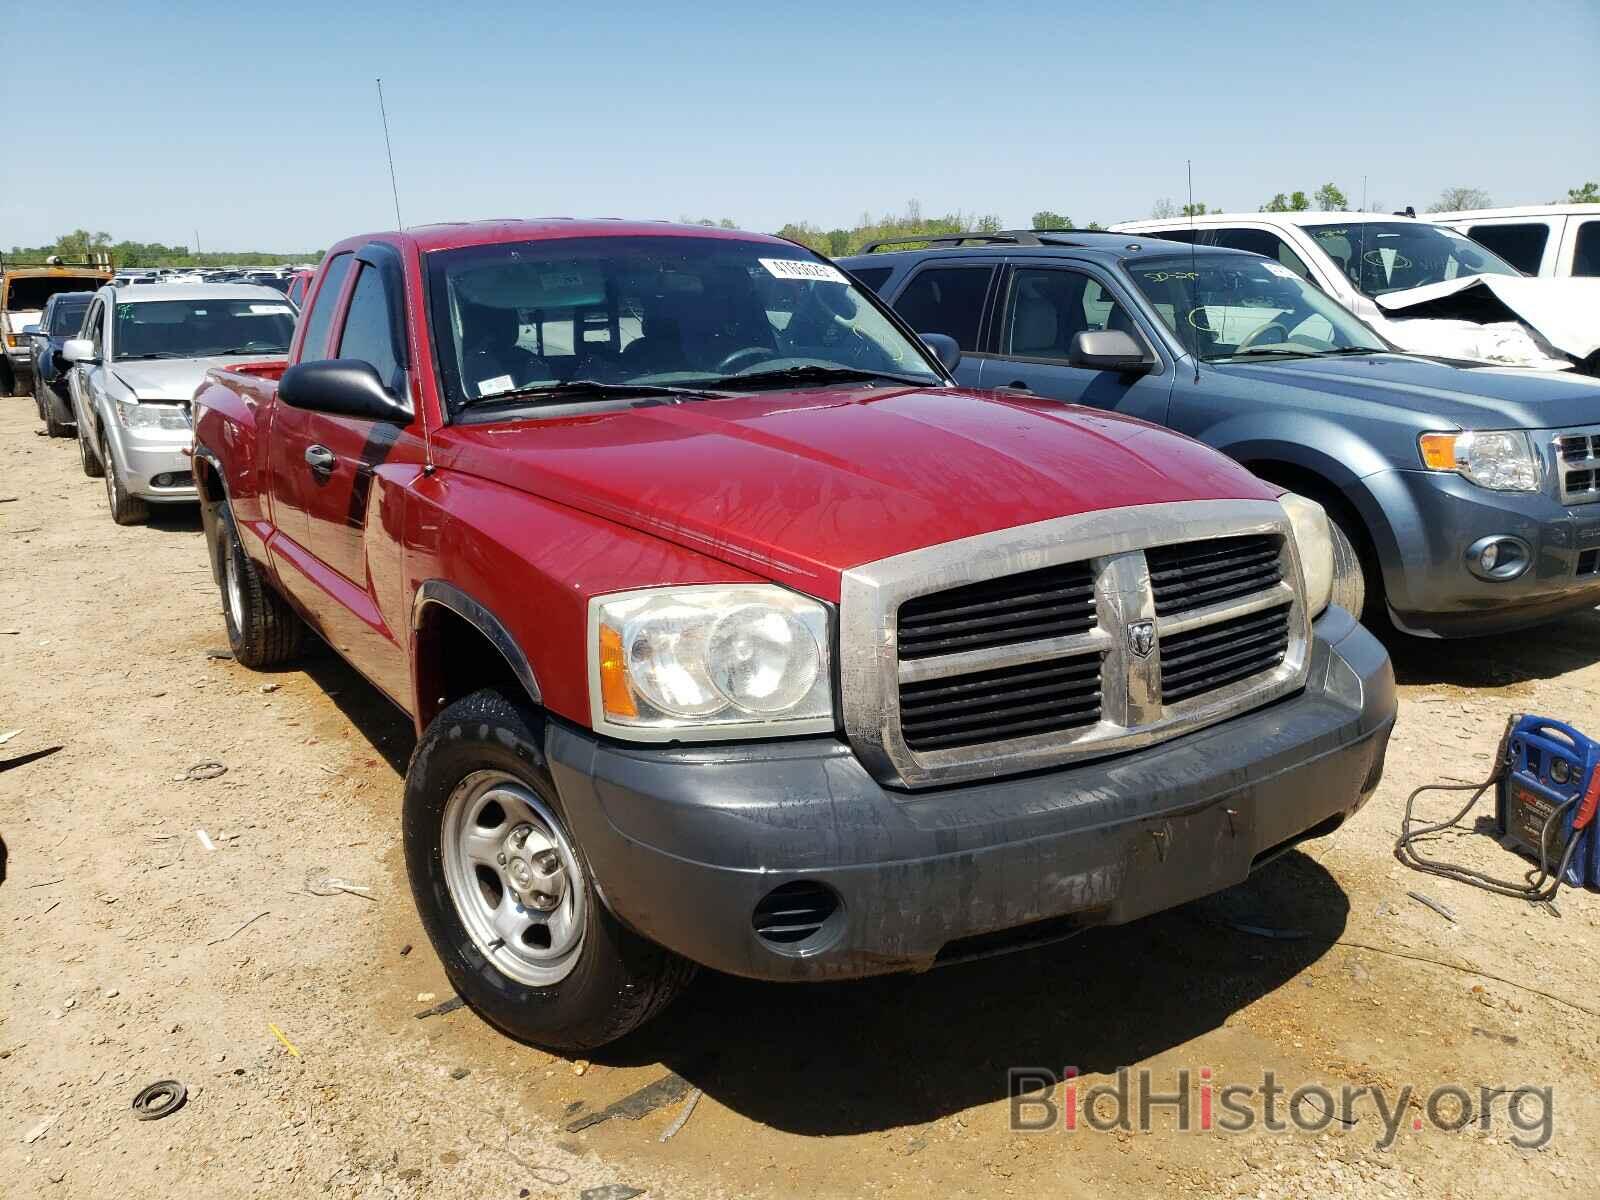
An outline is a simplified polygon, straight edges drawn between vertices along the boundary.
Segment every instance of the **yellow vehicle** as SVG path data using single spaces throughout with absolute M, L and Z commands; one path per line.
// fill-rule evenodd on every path
M 93 291 L 113 280 L 113 268 L 109 255 L 98 254 L 70 262 L 54 255 L 42 262 L 20 262 L 0 256 L 0 341 L 4 351 L 0 358 L 0 395 L 26 393 L 32 385 L 32 339 L 23 335 L 26 328 L 37 323 L 44 305 L 51 295 L 65 291 Z

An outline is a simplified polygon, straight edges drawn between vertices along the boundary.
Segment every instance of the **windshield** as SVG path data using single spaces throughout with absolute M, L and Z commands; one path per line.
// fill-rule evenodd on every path
M 665 236 L 546 240 L 437 251 L 427 255 L 432 318 L 450 408 L 521 390 L 572 383 L 740 389 L 739 376 L 750 376 L 749 387 L 774 386 L 770 373 L 803 369 L 790 383 L 824 382 L 829 370 L 881 373 L 921 384 L 942 382 L 926 358 L 842 272 L 795 247 L 724 238 Z
M 51 310 L 50 325 L 46 332 L 56 335 L 74 335 L 80 330 L 91 298 L 89 294 L 85 294 L 80 298 L 58 299 Z
M 1485 247 L 1450 229 L 1410 219 L 1392 222 L 1348 222 L 1305 226 L 1305 231 L 1364 295 L 1371 297 L 1477 274 L 1517 275 L 1521 273 Z
M 1307 356 L 1353 351 L 1381 351 L 1387 348 L 1378 335 L 1342 306 L 1277 262 L 1250 254 L 1210 254 L 1138 261 L 1129 268 L 1134 281 L 1181 343 L 1207 361 L 1244 356 Z
M 288 303 L 246 299 L 194 299 L 119 303 L 116 307 L 114 333 L 114 355 L 117 360 L 145 358 L 195 358 L 231 354 L 261 354 L 286 353 L 294 327 L 294 310 Z
M 62 292 L 80 291 L 97 287 L 104 281 L 103 277 L 89 276 L 14 276 L 8 280 L 5 292 L 5 308 L 9 311 L 40 311 L 52 295 Z

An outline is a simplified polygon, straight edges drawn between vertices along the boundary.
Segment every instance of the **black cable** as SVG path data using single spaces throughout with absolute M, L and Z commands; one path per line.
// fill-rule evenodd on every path
M 1458 826 L 1488 790 L 1504 778 L 1509 767 L 1508 748 L 1512 732 L 1521 718 L 1519 713 L 1509 719 L 1497 753 L 1493 773 L 1481 783 L 1424 785 L 1414 790 L 1408 798 L 1400 836 L 1395 843 L 1394 854 L 1401 863 L 1417 871 L 1455 880 L 1493 893 L 1540 903 L 1552 901 L 1557 893 L 1581 839 L 1578 830 L 1568 839 L 1555 872 L 1550 869 L 1549 855 L 1551 830 L 1579 801 L 1581 797 L 1574 797 L 1551 812 L 1540 829 L 1539 872 L 1536 878 L 1519 883 L 1501 879 L 1473 869 L 1424 856 L 1417 848 L 1418 839 Z M 1474 794 L 1450 820 L 1414 826 L 1414 804 L 1421 794 L 1435 791 L 1469 791 Z

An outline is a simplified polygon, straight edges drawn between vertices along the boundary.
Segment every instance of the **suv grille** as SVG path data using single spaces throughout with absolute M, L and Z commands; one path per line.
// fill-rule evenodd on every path
M 885 783 L 916 787 L 1035 769 L 1138 748 L 1229 718 L 1302 687 L 1308 670 L 1310 630 L 1289 523 L 1277 502 L 1228 500 L 1134 506 L 1064 517 L 906 553 L 846 571 L 841 592 L 841 697 L 847 734 L 862 761 Z
M 1556 456 L 1562 501 L 1568 504 L 1576 504 L 1600 501 L 1600 433 L 1591 434 L 1586 432 L 1562 435 L 1556 439 Z
M 902 659 L 913 659 L 1081 633 L 1094 624 L 1094 580 L 1087 566 L 1081 563 L 1049 568 L 958 587 L 903 603 L 899 613 L 899 646 Z
M 1277 538 L 1260 536 L 1222 539 L 1162 547 L 1146 552 L 1158 616 L 1165 616 L 1185 612 L 1268 589 L 1282 579 Z

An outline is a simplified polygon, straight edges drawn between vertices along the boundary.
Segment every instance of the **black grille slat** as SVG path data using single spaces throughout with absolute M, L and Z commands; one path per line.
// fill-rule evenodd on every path
M 1278 538 L 1266 535 L 1217 539 L 1153 548 L 1146 553 L 1158 616 L 1169 616 L 1270 589 L 1282 581 Z
M 1161 645 L 1163 702 L 1170 705 L 1274 668 L 1283 661 L 1289 642 L 1289 605 L 1278 606 L 1164 638 Z
M 914 750 L 933 750 L 1084 727 L 1098 722 L 1101 711 L 1101 655 L 1037 662 L 900 685 L 901 728 L 907 745 Z
M 752 914 L 753 927 L 758 936 L 770 942 L 781 944 L 792 944 L 804 941 L 818 933 L 840 905 L 836 894 L 824 885 L 803 880 L 782 885 L 766 895 L 756 906 Z
M 910 599 L 900 606 L 897 619 L 900 658 L 908 660 L 1023 643 L 1087 632 L 1095 625 L 1094 579 L 1087 563 L 1073 563 L 970 584 Z

